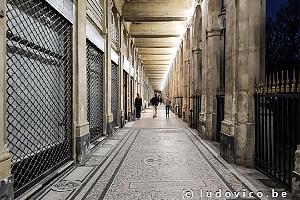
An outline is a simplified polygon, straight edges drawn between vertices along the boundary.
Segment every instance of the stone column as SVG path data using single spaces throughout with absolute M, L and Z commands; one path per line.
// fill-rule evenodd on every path
M 75 14 L 75 18 L 73 39 L 73 43 L 74 81 L 74 106 L 74 117 L 75 131 L 75 135 L 76 153 L 74 153 L 77 162 L 82 163 L 86 161 L 90 156 L 90 145 L 89 124 L 87 118 L 87 87 L 86 54 L 86 1 L 78 1 L 76 5 Z
M 193 94 L 196 95 L 200 95 L 201 91 L 201 87 L 200 87 L 202 80 L 202 50 L 200 49 L 196 49 L 192 51 L 193 63 L 193 74 L 192 72 L 193 80 Z
M 124 99 L 127 98 L 123 96 L 124 92 L 123 80 L 124 80 L 123 74 L 124 64 L 124 57 L 126 49 L 124 49 L 124 44 L 123 46 L 124 40 L 124 36 L 123 32 L 124 30 L 124 26 L 121 24 L 124 22 L 120 21 L 119 26 L 119 64 L 119 92 L 119 97 L 120 104 L 119 102 L 120 108 L 120 127 L 124 127 L 125 119 L 125 112 L 127 111 L 124 111 Z
M 204 80 L 205 84 L 203 90 L 201 111 L 200 120 L 200 133 L 203 138 L 211 140 L 215 139 L 216 127 L 216 122 L 217 118 L 216 113 L 216 99 L 217 91 L 219 87 L 219 83 L 220 55 L 220 38 L 221 34 L 220 29 L 218 23 L 218 15 L 221 10 L 221 1 L 217 0 L 210 0 L 207 5 L 208 10 L 207 15 L 206 39 L 205 48 L 206 48 L 205 55 L 205 69 Z
M 7 149 L 5 144 L 6 138 L 6 66 L 7 68 L 6 61 L 6 0 L 3 0 L 0 4 L 0 92 L 0 149 L 0 199 L 13 199 L 14 197 L 13 177 L 11 174 L 11 156 Z
M 187 116 L 188 112 L 187 107 L 187 93 L 188 87 L 187 89 L 188 83 L 189 76 L 188 78 L 188 73 L 187 56 L 188 52 L 187 51 L 188 48 L 187 33 L 183 42 L 182 51 L 182 67 L 181 65 L 182 73 L 182 93 L 181 97 L 183 97 L 182 108 L 182 115 L 183 121 L 187 121 Z
M 234 162 L 239 165 L 250 166 L 254 166 L 254 156 L 255 146 L 254 142 L 255 130 L 254 122 L 255 114 L 254 89 L 255 79 L 259 80 L 261 64 L 261 48 L 262 14 L 262 5 L 260 0 L 246 1 L 248 0 L 240 0 L 236 2 L 232 1 L 226 1 L 226 41 L 225 88 L 225 118 L 222 123 L 221 134 L 221 156 L 229 162 Z
M 185 112 L 184 118 L 183 116 L 184 121 L 188 122 L 189 121 L 190 109 L 190 78 L 191 80 L 190 73 L 190 48 L 190 28 L 188 28 L 186 34 L 183 47 L 183 61 L 184 59 L 183 68 L 183 81 L 184 83 L 183 88 L 183 92 L 184 102 L 183 104 Z
M 106 129 L 106 134 L 110 135 L 112 133 L 112 129 L 113 115 L 111 109 L 111 72 L 112 68 L 111 63 L 111 49 L 112 43 L 111 45 L 112 38 L 111 27 L 112 19 L 112 15 L 111 15 L 113 3 L 111 0 L 105 0 L 105 9 L 106 13 L 105 26 L 107 31 L 107 35 L 105 43 L 105 57 L 104 55 L 105 71 L 104 75 L 105 83 L 105 111 L 106 115 L 105 119 Z

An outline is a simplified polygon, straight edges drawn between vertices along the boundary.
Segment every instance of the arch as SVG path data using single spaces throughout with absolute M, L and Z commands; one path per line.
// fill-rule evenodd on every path
M 200 48 L 200 44 L 202 40 L 202 16 L 201 7 L 199 4 L 196 8 L 194 17 L 193 21 L 194 27 L 193 25 L 192 41 L 193 41 L 192 44 L 193 49 L 198 49 Z

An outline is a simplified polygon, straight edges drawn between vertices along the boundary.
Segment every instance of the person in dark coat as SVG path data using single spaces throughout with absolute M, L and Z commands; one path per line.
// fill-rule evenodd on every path
M 142 103 L 142 99 L 138 93 L 137 92 L 137 97 L 135 99 L 135 104 L 134 105 L 136 109 L 135 108 L 136 112 L 136 117 L 138 120 L 141 116 L 141 111 Z
M 157 117 L 157 107 L 159 104 L 159 100 L 157 96 L 157 94 L 155 94 L 155 95 L 150 101 L 151 105 L 152 105 L 154 110 L 153 111 L 153 118 Z

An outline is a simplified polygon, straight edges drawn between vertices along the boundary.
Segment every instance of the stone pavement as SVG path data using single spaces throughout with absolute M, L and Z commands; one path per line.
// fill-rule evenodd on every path
M 85 199 L 89 200 L 96 199 L 137 200 L 155 199 L 160 200 L 201 199 L 255 199 L 248 197 L 249 192 L 253 191 L 257 192 L 255 187 L 242 179 L 236 171 L 231 168 L 208 148 L 198 136 L 197 136 L 171 113 L 169 120 L 165 118 L 163 106 L 160 106 L 158 110 L 158 117 L 153 119 L 151 109 L 147 109 L 143 114 L 141 119 L 134 122 L 128 127 L 121 129 L 105 142 L 93 151 L 92 158 L 85 165 L 74 168 L 54 182 L 40 194 L 33 198 L 42 200 Z M 235 196 L 239 193 L 239 197 Z

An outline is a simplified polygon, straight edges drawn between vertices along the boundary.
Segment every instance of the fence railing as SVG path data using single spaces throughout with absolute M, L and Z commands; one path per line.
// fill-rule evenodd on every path
M 300 125 L 299 121 L 300 117 L 300 92 L 299 75 L 297 76 L 295 71 L 292 73 L 286 72 L 278 73 L 271 75 L 262 83 L 257 84 L 255 88 L 255 159 L 256 167 L 263 172 L 289 187 L 291 187 L 291 174 L 294 168 L 294 155 L 296 150 L 296 146 L 300 143 L 300 138 L 299 134 L 300 130 Z
M 201 97 L 200 95 L 196 95 L 191 97 L 192 99 L 192 108 L 190 110 L 190 126 L 191 128 L 195 128 L 197 129 L 199 125 L 199 114 L 201 110 Z

